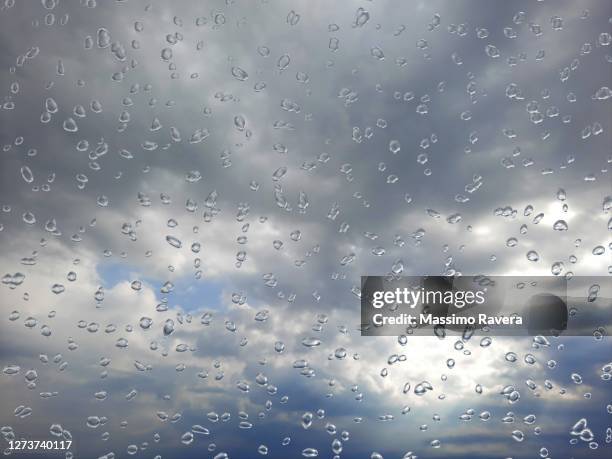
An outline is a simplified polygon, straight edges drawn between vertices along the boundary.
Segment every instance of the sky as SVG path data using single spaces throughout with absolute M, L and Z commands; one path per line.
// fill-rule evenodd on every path
M 603 306 L 612 296 L 612 132 L 612 3 L 603 1 L 539 0 L 499 1 L 266 1 L 2 0 L 0 7 L 0 146 L 0 424 L 4 450 L 12 439 L 73 439 L 71 452 L 38 452 L 36 457 L 275 458 L 301 457 L 444 458 L 610 457 L 612 434 L 610 311 Z M 572 320 L 602 323 L 582 336 L 549 337 L 545 345 L 530 337 L 493 337 L 490 345 L 482 347 L 480 337 L 360 337 L 360 278 L 392 272 L 408 275 L 565 276 L 576 302 Z M 590 285 L 598 285 L 601 301 L 585 302 Z M 422 396 L 413 391 L 423 381 L 433 387 Z M 581 437 L 570 432 L 584 418 Z

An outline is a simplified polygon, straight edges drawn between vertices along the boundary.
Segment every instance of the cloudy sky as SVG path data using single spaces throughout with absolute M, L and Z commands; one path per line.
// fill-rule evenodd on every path
M 610 457 L 612 433 L 611 347 L 606 328 L 582 337 L 550 338 L 546 346 L 530 337 L 493 337 L 491 346 L 480 347 L 480 338 L 360 337 L 359 287 L 361 275 L 406 274 L 560 275 L 575 287 L 577 321 L 600 305 L 579 300 L 596 283 L 601 297 L 612 298 L 612 192 L 611 167 L 612 5 L 604 1 L 270 1 L 2 0 L 0 11 L 0 69 L 3 97 L 0 107 L 0 325 L 0 421 L 4 449 L 10 439 L 73 439 L 73 457 L 252 458 L 326 457 L 443 458 Z M 421 397 L 413 389 L 425 381 L 433 388 Z M 39 453 L 37 457 L 64 457 L 58 453 Z

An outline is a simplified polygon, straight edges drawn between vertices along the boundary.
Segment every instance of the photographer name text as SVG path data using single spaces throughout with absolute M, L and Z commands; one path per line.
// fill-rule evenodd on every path
M 459 316 L 454 314 L 447 316 L 437 316 L 433 314 L 426 314 L 422 313 L 417 315 L 404 313 L 395 315 L 388 315 L 377 313 L 372 316 L 372 321 L 376 326 L 393 325 L 422 326 L 435 326 L 439 325 L 462 326 L 468 325 L 493 326 L 519 326 L 523 324 L 523 320 L 522 316 L 515 314 L 508 316 L 491 316 L 481 313 L 474 316 Z

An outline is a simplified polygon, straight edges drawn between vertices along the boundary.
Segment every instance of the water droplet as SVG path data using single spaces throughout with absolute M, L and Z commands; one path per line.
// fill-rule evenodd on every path
M 318 339 L 313 337 L 307 337 L 302 340 L 302 344 L 306 347 L 315 347 L 320 345 L 321 343 L 322 342 Z
M 166 241 L 172 246 L 176 248 L 181 248 L 182 246 L 182 242 L 177 238 L 173 236 L 168 235 L 167 237 L 166 235 Z
M 248 78 L 248 74 L 246 71 L 239 67 L 235 66 L 236 67 L 232 67 L 231 72 L 233 77 L 238 80 L 241 81 L 246 81 Z
M 78 131 L 78 127 L 75 120 L 72 118 L 67 118 L 63 123 L 63 128 L 65 131 L 73 133 Z
M 433 386 L 427 381 L 423 381 L 415 386 L 414 391 L 416 395 L 420 396 L 424 395 L 427 391 L 433 390 Z
M 21 169 L 21 175 L 23 179 L 26 183 L 32 183 L 34 179 L 33 174 L 31 170 L 28 166 L 22 166 Z
M 553 229 L 557 231 L 567 231 L 568 229 L 568 225 L 566 221 L 564 220 L 557 220 L 553 225 Z
M 539 261 L 539 256 L 537 252 L 533 250 L 530 250 L 527 254 L 526 256 L 529 261 L 535 262 Z
M 397 154 L 400 150 L 401 149 L 400 142 L 397 140 L 391 140 L 389 144 L 389 149 L 393 154 Z
M 97 46 L 100 48 L 106 48 L 110 46 L 111 42 L 111 38 L 110 34 L 107 29 L 103 28 L 99 28 L 97 32 Z

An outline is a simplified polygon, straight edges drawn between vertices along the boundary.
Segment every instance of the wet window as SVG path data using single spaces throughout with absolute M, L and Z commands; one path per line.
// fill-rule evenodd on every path
M 610 310 L 612 263 L 612 89 L 612 5 L 604 1 L 534 1 L 320 2 L 257 0 L 151 2 L 132 0 L 0 0 L 0 277 L 0 419 L 1 449 L 17 457 L 159 458 L 422 457 L 608 457 L 612 438 Z M 588 325 L 582 337 L 469 335 L 361 337 L 361 276 L 412 276 L 425 275 L 555 275 L 566 279 L 597 278 L 575 293 L 568 320 Z

